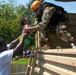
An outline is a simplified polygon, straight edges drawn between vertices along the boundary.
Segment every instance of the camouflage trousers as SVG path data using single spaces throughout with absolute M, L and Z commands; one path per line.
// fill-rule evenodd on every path
M 53 38 L 57 38 L 57 37 L 66 42 L 69 42 L 71 43 L 74 42 L 74 37 L 71 35 L 71 33 L 70 33 L 66 30 L 66 25 L 65 24 L 66 24 L 66 22 L 61 22 L 54 28 L 53 26 L 51 29 L 49 29 L 48 28 L 46 30 L 44 30 L 44 32 L 41 33 L 42 35 L 41 35 L 41 41 L 44 41 L 41 45 L 43 46 L 46 44 L 51 48 L 53 47 L 51 43 L 51 39 L 53 39 Z M 54 33 L 56 34 L 55 36 Z M 54 36 L 53 35 L 54 35 Z M 56 36 L 57 35 L 57 36 Z
M 66 25 L 64 24 L 67 22 L 60 22 L 56 27 L 56 33 L 59 38 L 66 42 L 74 42 L 74 38 L 73 37 L 66 29 Z

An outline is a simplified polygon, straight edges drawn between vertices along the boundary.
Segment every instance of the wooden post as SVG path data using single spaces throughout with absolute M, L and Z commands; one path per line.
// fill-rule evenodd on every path
M 32 58 L 33 57 L 30 57 L 28 63 L 26 70 L 25 75 L 30 75 L 31 68 Z
M 39 49 L 40 49 L 40 32 L 38 31 L 35 37 L 36 39 L 36 48 L 34 56 L 34 62 L 32 68 L 30 75 L 32 75 L 35 69 L 36 65 L 37 54 Z
M 39 34 L 40 35 L 38 30 L 35 36 L 36 40 L 35 42 L 36 44 L 36 51 L 35 49 L 34 59 L 33 66 L 31 66 L 32 61 L 32 57 L 29 58 L 29 60 L 26 70 L 25 75 L 32 75 L 33 72 L 35 67 L 37 55 L 38 49 L 40 46 L 40 39 L 38 38 L 40 38 Z M 34 50 L 31 52 L 34 53 Z

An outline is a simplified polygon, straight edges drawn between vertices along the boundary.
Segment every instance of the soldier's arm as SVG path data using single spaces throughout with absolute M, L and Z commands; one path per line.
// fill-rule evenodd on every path
M 52 16 L 56 9 L 53 7 L 46 7 L 44 10 L 42 18 L 42 21 L 35 26 L 40 30 L 44 29 L 48 24 Z
M 38 24 L 38 22 L 37 17 L 34 22 L 34 26 Z

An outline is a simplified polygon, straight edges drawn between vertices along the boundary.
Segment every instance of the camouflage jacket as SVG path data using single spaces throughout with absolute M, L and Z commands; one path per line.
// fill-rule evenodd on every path
M 52 16 L 56 9 L 55 7 L 46 7 L 43 12 L 43 14 L 41 20 L 43 21 L 39 22 L 38 22 L 36 19 L 34 24 L 37 28 L 38 26 L 39 31 L 40 30 L 46 29 L 45 28 L 48 24 Z

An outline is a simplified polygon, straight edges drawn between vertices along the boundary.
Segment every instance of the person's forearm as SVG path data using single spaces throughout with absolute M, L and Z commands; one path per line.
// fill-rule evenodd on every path
M 14 57 L 19 54 L 22 50 L 22 49 L 24 42 L 22 39 L 16 47 L 15 46 L 13 57 Z
M 11 49 L 15 48 L 18 43 L 19 43 L 19 39 L 18 38 L 16 39 L 10 43 L 10 49 Z
M 45 27 L 46 29 L 46 27 L 50 21 L 53 15 L 53 13 L 57 10 L 53 7 L 46 7 L 44 10 L 42 17 L 41 21 L 42 19 L 42 21 L 37 24 L 36 27 L 40 28 L 39 29 L 39 30 L 43 30 Z M 46 11 L 47 11 L 47 12 L 46 13 Z

